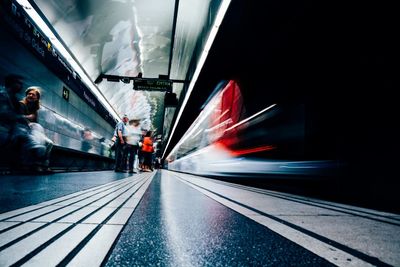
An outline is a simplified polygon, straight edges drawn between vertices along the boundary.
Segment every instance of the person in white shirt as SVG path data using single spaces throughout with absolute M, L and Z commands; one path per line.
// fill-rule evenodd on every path
M 129 169 L 129 173 L 134 173 L 134 165 L 135 157 L 137 153 L 139 146 L 139 142 L 141 142 L 142 137 L 142 133 L 140 125 L 140 119 L 136 118 L 135 118 L 131 120 L 130 119 L 129 124 L 126 128 L 127 134 L 127 151 L 129 159 L 128 168 Z
M 114 131 L 114 135 L 116 138 L 116 145 L 115 168 L 115 172 L 124 172 L 124 171 L 126 167 L 126 150 L 127 152 L 126 145 L 126 134 L 127 136 L 126 128 L 126 124 L 129 120 L 127 115 L 124 115 L 122 121 L 117 123 L 117 124 Z

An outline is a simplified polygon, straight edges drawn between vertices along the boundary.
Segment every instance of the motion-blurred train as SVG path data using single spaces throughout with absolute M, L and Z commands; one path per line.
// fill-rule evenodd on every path
M 337 161 L 328 159 L 318 159 L 315 155 L 311 155 L 307 146 L 307 139 L 310 135 L 306 126 L 305 111 L 305 104 L 282 103 L 268 104 L 252 114 L 248 111 L 238 83 L 232 80 L 219 84 L 203 108 L 200 114 L 168 156 L 167 159 L 168 169 L 201 175 L 220 176 L 234 176 L 281 175 L 296 177 L 301 176 L 314 177 L 324 175 L 332 175 L 337 165 Z M 247 101 L 249 105 L 252 101 Z

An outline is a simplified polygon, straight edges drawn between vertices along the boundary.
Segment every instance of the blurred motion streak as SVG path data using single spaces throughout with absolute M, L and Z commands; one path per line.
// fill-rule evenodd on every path
M 290 103 L 271 104 L 252 115 L 248 114 L 240 88 L 236 81 L 231 80 L 216 88 L 215 94 L 208 100 L 200 114 L 178 143 L 167 157 L 168 169 L 202 175 L 223 176 L 259 175 L 271 174 L 297 176 L 307 176 L 311 178 L 323 175 L 332 175 L 337 164 L 334 160 L 318 159 L 307 154 L 307 142 L 305 126 L 306 122 L 304 104 Z
M 259 115 L 272 108 L 277 105 L 275 104 L 272 105 L 249 117 L 232 126 L 225 130 L 226 131 L 228 131 L 243 124 L 244 123 L 254 118 Z
M 234 156 L 238 156 L 246 154 L 254 153 L 259 152 L 271 150 L 275 149 L 275 147 L 271 145 L 266 145 L 262 146 L 245 149 L 240 150 L 232 151 L 232 153 Z

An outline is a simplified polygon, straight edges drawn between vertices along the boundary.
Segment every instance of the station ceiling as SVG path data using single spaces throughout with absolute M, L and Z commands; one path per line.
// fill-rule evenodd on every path
M 200 56 L 197 51 L 201 51 L 212 26 L 221 0 L 183 0 L 179 1 L 171 0 L 72 0 L 62 1 L 32 0 L 31 2 L 54 29 L 69 50 L 94 82 L 101 74 L 129 77 L 136 77 L 141 73 L 144 78 L 158 78 L 160 74 L 166 76 L 170 79 L 182 81 L 188 79 L 188 72 L 197 62 Z M 111 82 L 104 79 L 96 85 L 102 93 L 120 116 L 126 114 L 131 118 L 140 118 L 144 128 L 155 130 L 160 135 L 165 114 L 166 116 L 164 133 L 168 132 L 175 109 L 168 109 L 164 114 L 164 92 L 148 91 L 134 91 L 132 83 Z M 178 82 L 173 84 L 173 92 L 180 98 L 184 83 Z

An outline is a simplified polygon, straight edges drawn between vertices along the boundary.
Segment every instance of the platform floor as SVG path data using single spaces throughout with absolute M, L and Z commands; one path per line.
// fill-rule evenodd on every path
M 111 172 L 64 173 L 41 176 L 0 176 L 0 266 L 101 266 L 318 266 L 400 266 L 400 215 L 267 190 L 250 187 L 184 174 L 162 170 L 156 172 L 131 175 Z

